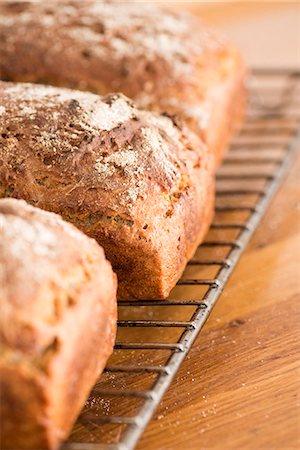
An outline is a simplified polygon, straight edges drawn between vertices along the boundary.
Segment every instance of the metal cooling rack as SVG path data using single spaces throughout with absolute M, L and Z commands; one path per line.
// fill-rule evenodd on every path
M 70 450 L 128 450 L 133 449 L 151 418 L 208 317 L 278 187 L 299 145 L 300 103 L 300 72 L 258 69 L 253 72 L 253 78 L 250 83 L 250 105 L 245 125 L 233 144 L 217 176 L 217 199 L 215 220 L 205 242 L 199 248 L 169 299 L 165 301 L 119 301 L 119 333 L 115 351 L 104 373 L 101 377 L 75 426 L 70 439 L 64 448 Z

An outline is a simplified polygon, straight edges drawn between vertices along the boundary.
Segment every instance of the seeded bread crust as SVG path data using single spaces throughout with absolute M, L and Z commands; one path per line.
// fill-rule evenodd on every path
M 113 349 L 116 330 L 116 278 L 102 250 L 94 240 L 90 239 L 70 224 L 65 223 L 59 216 L 31 207 L 22 200 L 0 199 L 0 206 L 0 416 L 1 428 L 0 445 L 2 449 L 55 449 L 67 436 L 94 383 L 102 371 Z
M 61 0 L 58 5 L 56 1 L 14 2 L 4 1 L 0 3 L 0 78 L 9 81 L 27 81 L 90 90 L 102 95 L 119 91 L 133 99 L 139 107 L 174 114 L 183 119 L 204 139 L 219 165 L 235 130 L 241 123 L 245 107 L 245 65 L 239 52 L 229 43 L 221 39 L 207 28 L 199 19 L 182 12 L 172 12 L 155 5 L 131 2 L 69 1 Z
M 103 97 L 88 93 L 39 85 L 0 82 L 0 197 L 11 197 L 22 198 L 34 205 L 60 214 L 102 245 L 118 276 L 118 294 L 120 298 L 147 299 L 166 297 L 180 276 L 186 263 L 202 240 L 211 222 L 214 203 L 214 168 L 211 156 L 200 139 L 167 117 L 137 109 L 130 100 L 120 94 Z

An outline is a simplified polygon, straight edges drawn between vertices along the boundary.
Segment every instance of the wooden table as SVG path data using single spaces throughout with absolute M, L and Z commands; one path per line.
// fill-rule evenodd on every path
M 300 448 L 300 223 L 300 159 L 299 155 L 239 264 L 211 316 L 168 392 L 155 417 L 146 430 L 137 448 L 141 450 L 168 449 L 215 449 L 284 450 Z M 264 60 L 266 64 L 273 65 L 281 61 L 280 54 L 285 47 L 284 62 L 294 66 L 298 64 L 300 42 L 290 38 L 299 36 L 299 29 L 285 26 L 285 44 L 280 44 L 277 56 L 264 54 L 267 45 L 251 50 L 250 61 L 258 63 Z M 207 16 L 221 26 L 224 14 L 224 29 L 234 25 L 234 17 L 239 16 L 239 31 L 244 47 L 248 46 L 239 13 L 244 6 L 230 10 L 230 6 L 224 5 L 222 14 L 217 8 L 209 7 Z M 276 28 L 280 7 L 286 22 L 289 15 L 292 25 L 298 21 L 299 4 L 294 3 L 284 9 L 282 5 L 274 5 L 274 23 L 264 10 L 269 26 Z M 191 4 L 190 8 L 197 12 L 202 11 L 203 5 Z M 249 4 L 248 9 L 253 12 L 254 6 Z M 259 4 L 259 9 L 264 9 L 266 5 Z M 253 22 L 253 13 L 247 20 Z
M 218 303 L 168 392 L 155 417 L 148 427 L 137 448 L 145 450 L 162 449 L 262 449 L 283 450 L 300 448 L 300 265 L 299 261 L 300 247 L 300 154 L 246 251 Z

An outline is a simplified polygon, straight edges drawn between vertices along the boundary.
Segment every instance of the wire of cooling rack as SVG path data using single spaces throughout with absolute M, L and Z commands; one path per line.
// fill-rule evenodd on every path
M 188 320 L 142 319 L 120 320 L 118 324 L 119 328 L 145 328 L 159 330 L 175 328 L 182 331 L 177 342 L 136 342 L 132 341 L 118 342 L 115 348 L 119 351 L 168 351 L 168 356 L 163 364 L 144 364 L 129 358 L 126 363 L 110 365 L 105 369 L 108 374 L 121 373 L 124 378 L 137 374 L 151 374 L 156 377 L 151 386 L 145 390 L 138 388 L 122 389 L 107 385 L 102 389 L 100 384 L 91 401 L 107 396 L 120 398 L 120 402 L 126 398 L 136 398 L 143 402 L 134 416 L 126 415 L 94 414 L 89 410 L 82 414 L 78 422 L 80 427 L 88 426 L 92 427 L 87 435 L 92 435 L 91 439 L 76 441 L 76 432 L 71 438 L 64 448 L 70 450 L 130 450 L 134 448 L 186 356 L 204 324 L 269 204 L 299 146 L 300 102 L 300 73 L 293 71 L 267 70 L 259 69 L 254 72 L 254 82 L 251 89 L 251 107 L 243 129 L 233 144 L 217 176 L 217 195 L 216 218 L 210 229 L 217 233 L 235 231 L 235 238 L 208 238 L 200 247 L 201 257 L 195 256 L 187 266 L 191 268 L 216 267 L 216 274 L 213 278 L 184 277 L 177 283 L 180 288 L 185 287 L 187 294 L 191 288 L 199 290 L 199 296 L 195 298 L 171 297 L 167 300 L 127 301 L 118 302 L 120 308 L 133 308 L 154 307 L 169 308 L 168 317 L 172 317 L 172 308 L 180 306 L 196 307 Z M 119 434 L 110 444 L 93 436 L 93 430 L 104 424 L 119 425 L 122 429 Z M 226 250 L 225 256 L 219 257 L 217 251 L 220 247 Z M 243 199 L 255 196 L 255 201 L 248 205 Z M 235 216 L 231 221 L 218 218 L 223 215 Z M 236 220 L 236 214 L 245 214 L 244 219 Z M 209 257 L 205 254 L 210 248 Z M 203 295 L 202 289 L 206 289 Z

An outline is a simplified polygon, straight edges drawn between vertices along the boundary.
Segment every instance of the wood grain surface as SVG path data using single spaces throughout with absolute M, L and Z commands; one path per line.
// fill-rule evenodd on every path
M 299 182 L 300 154 L 273 202 L 209 319 L 159 409 L 155 418 L 148 427 L 137 448 L 142 449 L 279 449 L 283 450 L 300 448 L 300 248 L 300 186 Z

